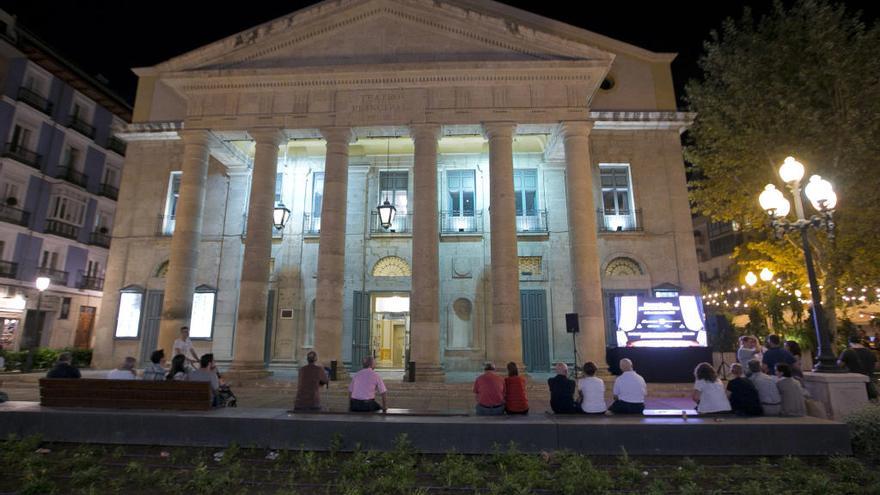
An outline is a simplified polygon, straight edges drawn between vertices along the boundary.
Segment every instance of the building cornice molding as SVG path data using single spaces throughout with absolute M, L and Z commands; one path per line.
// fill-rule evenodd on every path
M 619 131 L 636 130 L 676 130 L 682 133 L 693 124 L 696 114 L 689 112 L 665 111 L 591 111 L 589 115 L 594 122 L 594 130 L 600 131 L 605 130 Z

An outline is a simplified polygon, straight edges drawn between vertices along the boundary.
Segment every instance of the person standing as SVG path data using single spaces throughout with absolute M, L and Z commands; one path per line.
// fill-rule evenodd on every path
M 612 414 L 641 414 L 644 410 L 644 404 L 647 393 L 647 386 L 645 380 L 633 370 L 633 364 L 630 359 L 626 358 L 620 360 L 619 364 L 622 374 L 616 378 L 613 388 L 613 393 L 614 401 L 609 409 Z
M 144 369 L 143 376 L 143 381 L 164 381 L 166 373 L 164 366 L 165 357 L 164 356 L 164 350 L 160 349 L 151 353 L 150 361 Z
M 781 410 L 780 415 L 791 417 L 801 417 L 806 415 L 806 408 L 804 396 L 804 391 L 799 381 L 792 377 L 791 366 L 786 363 L 781 362 L 776 364 L 776 374 L 778 378 L 776 384 L 780 394 L 781 400 Z
M 125 358 L 118 368 L 110 371 L 107 376 L 107 379 L 116 380 L 137 380 L 137 374 L 135 369 L 136 359 L 130 356 Z
M 740 346 L 737 351 L 737 360 L 741 365 L 746 366 L 748 362 L 755 358 L 755 356 L 760 354 L 760 350 L 758 348 L 758 340 L 754 336 L 744 335 L 739 338 Z
M 189 326 L 184 326 L 180 328 L 180 337 L 174 341 L 172 356 L 185 355 L 188 364 L 194 367 L 196 363 L 200 363 L 200 358 L 195 351 L 191 340 L 189 336 Z
M 694 370 L 695 381 L 693 395 L 693 399 L 697 405 L 697 410 L 698 414 L 725 413 L 731 411 L 731 406 L 725 392 L 724 386 L 718 378 L 715 370 L 710 363 L 702 362 Z
M 519 375 L 517 367 L 514 362 L 507 363 L 508 376 L 504 380 L 504 396 L 505 412 L 508 414 L 517 414 L 526 415 L 529 411 L 529 405 L 526 393 L 526 382 L 525 378 Z
M 766 368 L 767 373 L 770 374 L 774 373 L 776 364 L 782 362 L 786 363 L 790 366 L 794 364 L 796 360 L 790 352 L 782 348 L 781 340 L 779 336 L 771 333 L 766 339 L 765 342 L 767 350 L 763 355 L 762 361 Z
M 744 372 L 743 365 L 736 363 L 731 366 L 731 373 L 733 377 L 728 383 L 726 389 L 727 395 L 732 411 L 738 415 L 743 416 L 757 416 L 762 415 L 763 411 L 758 392 L 753 383 L 743 376 Z
M 474 383 L 473 389 L 476 399 L 475 413 L 479 416 L 492 416 L 504 414 L 505 380 L 494 372 L 495 368 L 494 363 L 487 361 L 484 365 L 484 373 L 477 377 Z
M 315 351 L 310 351 L 307 355 L 307 364 L 299 369 L 297 389 L 294 405 L 294 411 L 321 411 L 320 398 L 320 387 L 329 383 L 329 380 L 323 367 L 316 365 L 317 359 L 317 355 Z
M 608 409 L 605 400 L 605 385 L 604 381 L 596 377 L 597 367 L 594 362 L 586 362 L 583 366 L 585 377 L 578 380 L 577 385 L 579 399 L 582 412 L 589 414 L 603 414 Z
M 386 398 L 387 390 L 383 380 L 373 368 L 375 363 L 373 357 L 369 356 L 363 359 L 363 368 L 352 376 L 351 382 L 349 386 L 350 404 L 350 411 L 355 412 L 371 412 L 381 410 L 386 413 L 387 409 Z M 378 392 L 382 402 L 381 406 L 376 402 L 375 397 Z
M 79 370 L 71 364 L 72 360 L 72 355 L 68 352 L 62 352 L 58 357 L 55 366 L 47 372 L 46 378 L 71 378 L 76 379 L 81 378 L 81 374 Z
M 576 383 L 572 380 L 568 378 L 568 369 L 567 364 L 560 362 L 555 365 L 556 375 L 548 380 L 548 384 L 551 397 L 550 405 L 555 414 L 570 414 L 579 412 L 579 409 L 574 401 L 574 394 L 576 387 Z
M 878 392 L 874 383 L 873 375 L 876 369 L 877 361 L 875 354 L 869 349 L 865 348 L 860 336 L 856 335 L 849 336 L 848 348 L 843 351 L 838 360 L 838 365 L 845 366 L 850 372 L 862 374 L 868 377 L 866 388 L 869 400 L 878 398 Z
M 779 416 L 781 411 L 781 398 L 778 387 L 776 385 L 776 378 L 763 372 L 762 365 L 758 360 L 753 360 L 748 363 L 748 378 L 755 387 L 758 392 L 764 416 Z

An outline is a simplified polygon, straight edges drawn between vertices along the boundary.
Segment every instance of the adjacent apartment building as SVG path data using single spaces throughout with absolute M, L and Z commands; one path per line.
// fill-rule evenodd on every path
M 30 345 L 57 348 L 71 346 L 91 348 L 95 317 L 100 306 L 119 186 L 124 161 L 125 143 L 113 136 L 113 129 L 122 129 L 130 119 L 131 110 L 124 100 L 112 93 L 98 81 L 86 75 L 16 23 L 15 18 L 0 10 L 0 201 L 0 320 L 3 324 L 0 343 L 6 349 L 24 348 Z M 45 276 L 51 280 L 41 298 L 35 286 L 36 278 Z
M 449 370 L 478 370 L 486 359 L 546 372 L 554 360 L 571 360 L 576 342 L 580 358 L 605 364 L 606 342 L 614 342 L 616 295 L 698 294 L 700 287 L 680 139 L 693 116 L 677 111 L 670 67 L 675 54 L 657 53 L 495 2 L 483 0 L 327 0 L 150 67 L 134 69 L 140 78 L 132 125 L 124 135 L 128 148 L 95 347 L 95 362 L 105 367 L 130 354 L 144 361 L 156 347 L 169 351 L 180 326 L 189 325 L 196 348 L 239 370 L 294 367 L 314 348 L 322 363 L 356 371 L 365 356 L 375 356 L 380 367 L 399 369 L 414 361 L 417 380 L 438 380 Z M 566 313 L 578 313 L 579 334 L 567 334 Z M 380 209 L 395 209 L 393 221 L 381 222 Z M 274 214 L 289 218 L 280 229 L 273 225 Z

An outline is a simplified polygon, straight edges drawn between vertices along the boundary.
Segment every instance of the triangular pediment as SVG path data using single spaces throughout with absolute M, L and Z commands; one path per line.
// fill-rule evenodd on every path
M 614 55 L 597 48 L 535 29 L 527 28 L 501 16 L 481 13 L 447 2 L 431 0 L 337 0 L 316 5 L 241 33 L 160 64 L 157 68 L 163 71 L 262 69 L 405 63 L 562 60 L 612 60 Z

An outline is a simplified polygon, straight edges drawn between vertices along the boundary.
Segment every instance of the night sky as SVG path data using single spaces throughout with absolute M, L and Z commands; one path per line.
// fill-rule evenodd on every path
M 198 0 L 155 0 L 135 3 L 125 0 L 66 0 L 60 1 L 0 0 L 0 7 L 17 16 L 22 25 L 45 41 L 58 52 L 93 76 L 101 75 L 107 79 L 111 88 L 130 102 L 134 100 L 136 78 L 130 69 L 134 67 L 151 66 L 175 56 L 317 2 L 300 0 L 278 1 L 255 1 L 230 3 Z M 746 4 L 755 12 L 766 12 L 771 4 L 768 0 L 749 0 L 742 2 L 726 0 L 691 0 L 631 2 L 616 0 L 595 1 L 557 0 L 533 1 L 505 0 L 505 3 L 657 52 L 677 52 L 679 56 L 672 66 L 678 94 L 688 79 L 699 75 L 697 60 L 710 31 L 719 27 L 726 17 L 739 18 Z M 880 1 L 845 1 L 852 10 L 864 10 L 863 20 L 875 20 L 880 14 Z

